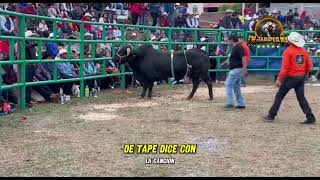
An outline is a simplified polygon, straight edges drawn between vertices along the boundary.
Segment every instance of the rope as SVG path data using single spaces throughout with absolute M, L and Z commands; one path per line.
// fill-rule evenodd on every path
M 184 77 L 185 79 L 187 77 L 189 73 L 191 68 L 193 67 L 188 63 L 185 50 L 184 49 L 184 54 L 187 67 L 186 73 Z

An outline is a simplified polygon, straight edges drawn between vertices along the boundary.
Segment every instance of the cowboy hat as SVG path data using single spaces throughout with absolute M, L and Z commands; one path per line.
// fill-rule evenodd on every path
M 203 42 L 207 39 L 204 37 L 203 37 L 199 40 L 202 42 Z
M 163 11 L 162 16 L 167 15 L 168 15 L 165 11 L 164 13 Z
M 255 19 L 259 18 L 259 16 L 255 14 L 254 13 L 253 19 Z
M 253 18 L 251 17 L 248 15 L 247 15 L 243 18 L 246 20 L 251 20 Z
M 305 41 L 302 35 L 296 32 L 291 32 L 289 36 L 288 37 L 288 41 L 298 47 L 303 47 L 305 45 Z
M 41 36 L 37 33 L 35 33 L 30 30 L 29 30 L 25 32 L 25 37 L 39 37 Z
M 175 6 L 180 6 L 180 3 L 175 3 Z
M 91 17 L 92 19 L 92 15 L 88 13 L 85 13 L 84 17 Z
M 158 39 L 154 36 L 152 36 L 150 40 L 151 41 L 156 41 Z
M 111 9 L 107 6 L 104 10 L 109 11 Z
M 228 9 L 227 8 L 226 13 L 233 13 L 234 11 L 230 9 Z
M 60 55 L 68 53 L 66 50 L 62 48 L 62 49 L 59 50 L 59 55 Z
M 278 10 L 275 9 L 271 12 L 274 14 L 278 14 Z
M 114 12 L 118 11 L 114 8 L 111 10 Z
M 93 35 L 91 33 L 87 32 L 83 35 L 85 36 L 83 37 L 90 36 L 92 37 Z
M 196 15 L 195 18 L 198 19 L 199 17 L 199 15 Z

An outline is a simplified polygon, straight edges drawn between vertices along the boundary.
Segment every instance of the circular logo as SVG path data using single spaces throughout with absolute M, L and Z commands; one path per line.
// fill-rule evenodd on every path
M 278 37 L 282 36 L 284 31 L 282 23 L 277 19 L 273 17 L 268 16 L 258 21 L 255 27 L 255 35 L 259 37 Z

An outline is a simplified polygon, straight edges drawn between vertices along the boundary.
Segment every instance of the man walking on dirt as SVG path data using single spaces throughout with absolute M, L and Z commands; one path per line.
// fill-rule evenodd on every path
M 305 45 L 305 41 L 302 35 L 296 32 L 291 32 L 288 38 L 290 45 L 283 53 L 282 68 L 278 77 L 276 81 L 276 86 L 279 87 L 278 93 L 276 94 L 274 103 L 271 108 L 268 115 L 265 119 L 269 122 L 273 122 L 277 114 L 283 99 L 290 90 L 294 88 L 299 104 L 307 118 L 302 124 L 313 124 L 316 120 L 314 115 L 304 95 L 304 84 L 305 78 L 313 68 L 313 64 L 307 51 L 303 46 Z
M 241 109 L 245 109 L 246 105 L 245 100 L 241 91 L 241 78 L 248 75 L 247 68 L 247 59 L 245 55 L 245 51 L 237 35 L 231 35 L 228 39 L 229 43 L 232 47 L 232 51 L 229 58 L 229 70 L 230 68 L 226 82 L 227 106 L 226 104 L 225 108 L 232 108 L 234 107 L 233 96 L 235 93 L 238 104 L 235 108 Z

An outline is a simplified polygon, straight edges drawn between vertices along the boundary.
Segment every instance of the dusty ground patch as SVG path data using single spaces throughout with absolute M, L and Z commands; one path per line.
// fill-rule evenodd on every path
M 97 99 L 91 98 L 81 103 L 76 101 L 69 105 L 50 105 L 36 106 L 31 113 L 27 113 L 28 121 L 20 121 L 20 114 L 2 118 L 0 122 L 0 176 L 7 176 L 320 176 L 320 170 L 319 125 L 305 126 L 299 124 L 304 118 L 293 92 L 289 93 L 282 105 L 277 121 L 273 125 L 262 122 L 261 117 L 265 115 L 271 105 L 276 91 L 276 87 L 266 85 L 260 86 L 256 84 L 243 88 L 248 105 L 247 110 L 235 110 L 227 111 L 223 109 L 225 102 L 225 92 L 224 87 L 214 87 L 214 101 L 207 101 L 208 95 L 207 89 L 204 85 L 197 91 L 193 100 L 189 101 L 184 100 L 191 90 L 190 86 L 181 86 L 171 89 L 162 86 L 154 88 L 158 96 L 151 101 L 136 99 L 141 89 L 132 89 L 133 94 L 116 95 L 109 91 L 102 92 Z M 154 155 L 130 155 L 122 153 L 123 145 L 128 143 L 133 144 L 145 143 L 164 144 L 172 143 L 177 144 L 194 143 L 198 144 L 197 154 L 190 155 L 170 155 L 176 158 L 176 165 L 144 165 L 144 159 Z M 320 118 L 320 92 L 318 86 L 306 86 L 306 95 L 316 116 Z M 169 155 L 155 155 L 155 157 L 168 157 Z

